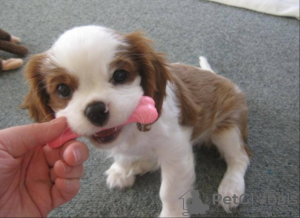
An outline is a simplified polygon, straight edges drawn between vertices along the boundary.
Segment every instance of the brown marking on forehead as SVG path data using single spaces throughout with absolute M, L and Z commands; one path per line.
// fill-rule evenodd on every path
M 65 69 L 61 68 L 53 68 L 55 69 L 48 70 L 46 74 L 45 73 L 46 88 L 47 92 L 50 96 L 48 105 L 52 108 L 53 111 L 57 111 L 57 110 L 65 108 L 70 100 L 74 92 L 78 87 L 79 84 L 78 79 L 68 73 Z M 65 84 L 70 88 L 71 92 L 71 93 L 70 97 L 66 98 L 60 98 L 57 93 L 57 86 L 60 84 Z
M 128 72 L 128 75 L 125 84 L 129 84 L 134 81 L 134 80 L 139 74 L 134 62 L 131 60 L 127 52 L 122 52 L 124 51 L 117 53 L 115 60 L 112 62 L 111 63 L 109 67 L 111 71 L 114 72 L 119 69 L 122 69 Z M 112 75 L 111 76 L 114 74 L 112 72 Z

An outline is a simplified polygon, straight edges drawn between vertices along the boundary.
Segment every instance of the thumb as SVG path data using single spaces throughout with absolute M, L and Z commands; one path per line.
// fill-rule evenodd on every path
M 52 141 L 60 136 L 67 128 L 67 123 L 66 118 L 62 117 L 51 121 L 52 122 L 29 124 L 30 125 L 19 126 L 8 128 L 0 131 L 0 150 L 4 150 L 13 156 L 16 157 L 23 155 L 30 150 L 40 145 L 44 145 Z

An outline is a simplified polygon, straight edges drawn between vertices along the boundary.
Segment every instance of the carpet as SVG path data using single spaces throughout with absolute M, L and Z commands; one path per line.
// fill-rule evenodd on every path
M 213 194 L 217 192 L 218 186 L 226 169 L 225 163 L 214 150 L 203 147 L 195 150 L 197 180 L 194 187 L 199 191 L 203 202 L 209 205 L 209 211 L 201 217 L 299 217 L 299 20 L 292 18 L 278 17 L 206 1 L 192 0 L 181 1 L 155 0 L 93 0 L 85 1 L 63 0 L 18 0 L 10 1 L 0 0 L 0 12 L 1 27 L 12 34 L 21 37 L 23 45 L 27 46 L 32 54 L 40 53 L 48 49 L 58 36 L 64 31 L 75 26 L 94 24 L 106 26 L 122 33 L 127 33 L 137 30 L 143 30 L 147 36 L 153 39 L 157 50 L 167 53 L 169 60 L 198 66 L 198 58 L 201 54 L 206 57 L 215 71 L 235 82 L 246 94 L 250 112 L 249 119 L 249 146 L 254 154 L 245 178 L 248 201 L 253 195 L 253 202 L 240 206 L 230 214 L 226 214 L 221 208 L 211 204 Z M 158 194 L 161 180 L 159 171 L 138 177 L 135 184 L 131 189 L 120 191 L 107 189 L 104 173 L 112 163 L 112 159 L 107 159 L 105 152 L 97 150 L 86 141 L 90 149 L 90 157 L 85 166 L 85 172 L 78 195 L 71 201 L 51 212 L 48 217 L 156 217 L 162 209 Z M 32 123 L 27 111 L 20 110 L 19 106 L 28 89 L 24 79 L 22 69 L 0 74 L 0 128 Z M 7 58 L 15 56 L 1 51 L 0 57 Z

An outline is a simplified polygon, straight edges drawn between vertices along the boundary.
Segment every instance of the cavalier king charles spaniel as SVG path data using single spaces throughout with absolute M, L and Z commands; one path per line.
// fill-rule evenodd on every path
M 251 153 L 247 145 L 248 129 L 247 125 L 248 117 L 248 109 L 244 94 L 233 82 L 213 72 L 205 58 L 200 56 L 200 68 L 179 63 L 169 63 L 162 54 L 155 51 L 152 47 L 152 42 L 140 32 L 121 34 L 113 30 L 98 26 L 84 26 L 74 28 L 63 33 L 49 50 L 41 54 L 35 55 L 30 59 L 25 70 L 26 77 L 30 84 L 30 89 L 23 103 L 23 107 L 28 109 L 32 117 L 38 122 L 44 122 L 62 116 L 66 117 L 70 129 L 77 134 L 88 137 L 97 148 L 109 150 L 115 161 L 106 172 L 108 188 L 129 188 L 134 184 L 136 175 L 154 171 L 160 168 L 162 179 L 159 193 L 162 204 L 161 217 L 184 216 L 185 211 L 182 202 L 179 198 L 193 187 L 195 180 L 194 158 L 192 146 L 196 144 L 214 144 L 227 163 L 227 170 L 218 188 L 218 192 L 222 197 L 229 196 L 237 196 L 237 202 L 231 202 L 219 201 L 226 211 L 238 205 L 245 191 L 244 177 Z M 149 96 L 154 99 L 158 115 L 157 120 L 151 124 L 131 123 L 120 127 L 118 125 L 125 122 L 134 110 L 142 96 Z

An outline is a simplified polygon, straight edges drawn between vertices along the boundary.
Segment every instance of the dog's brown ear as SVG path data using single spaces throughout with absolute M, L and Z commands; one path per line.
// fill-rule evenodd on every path
M 23 101 L 21 108 L 24 109 L 28 109 L 31 117 L 33 117 L 36 122 L 45 122 L 54 119 L 54 113 L 50 107 L 48 106 L 49 96 L 47 93 L 46 88 L 43 72 L 46 69 L 43 69 L 43 64 L 45 63 L 46 55 L 44 54 L 39 54 L 32 57 L 31 58 L 25 68 L 25 76 L 30 85 L 30 89 Z
M 154 99 L 156 108 L 160 117 L 162 110 L 163 102 L 166 95 L 166 89 L 167 81 L 171 79 L 171 75 L 168 69 L 168 63 L 163 54 L 155 51 L 152 47 L 152 41 L 144 36 L 144 34 L 140 32 L 134 32 L 125 36 L 126 41 L 129 45 L 129 53 L 131 60 L 133 60 L 138 70 L 141 77 L 141 85 L 143 89 L 145 96 L 149 96 Z M 144 131 L 150 130 L 150 125 L 146 125 L 138 124 L 139 130 Z

